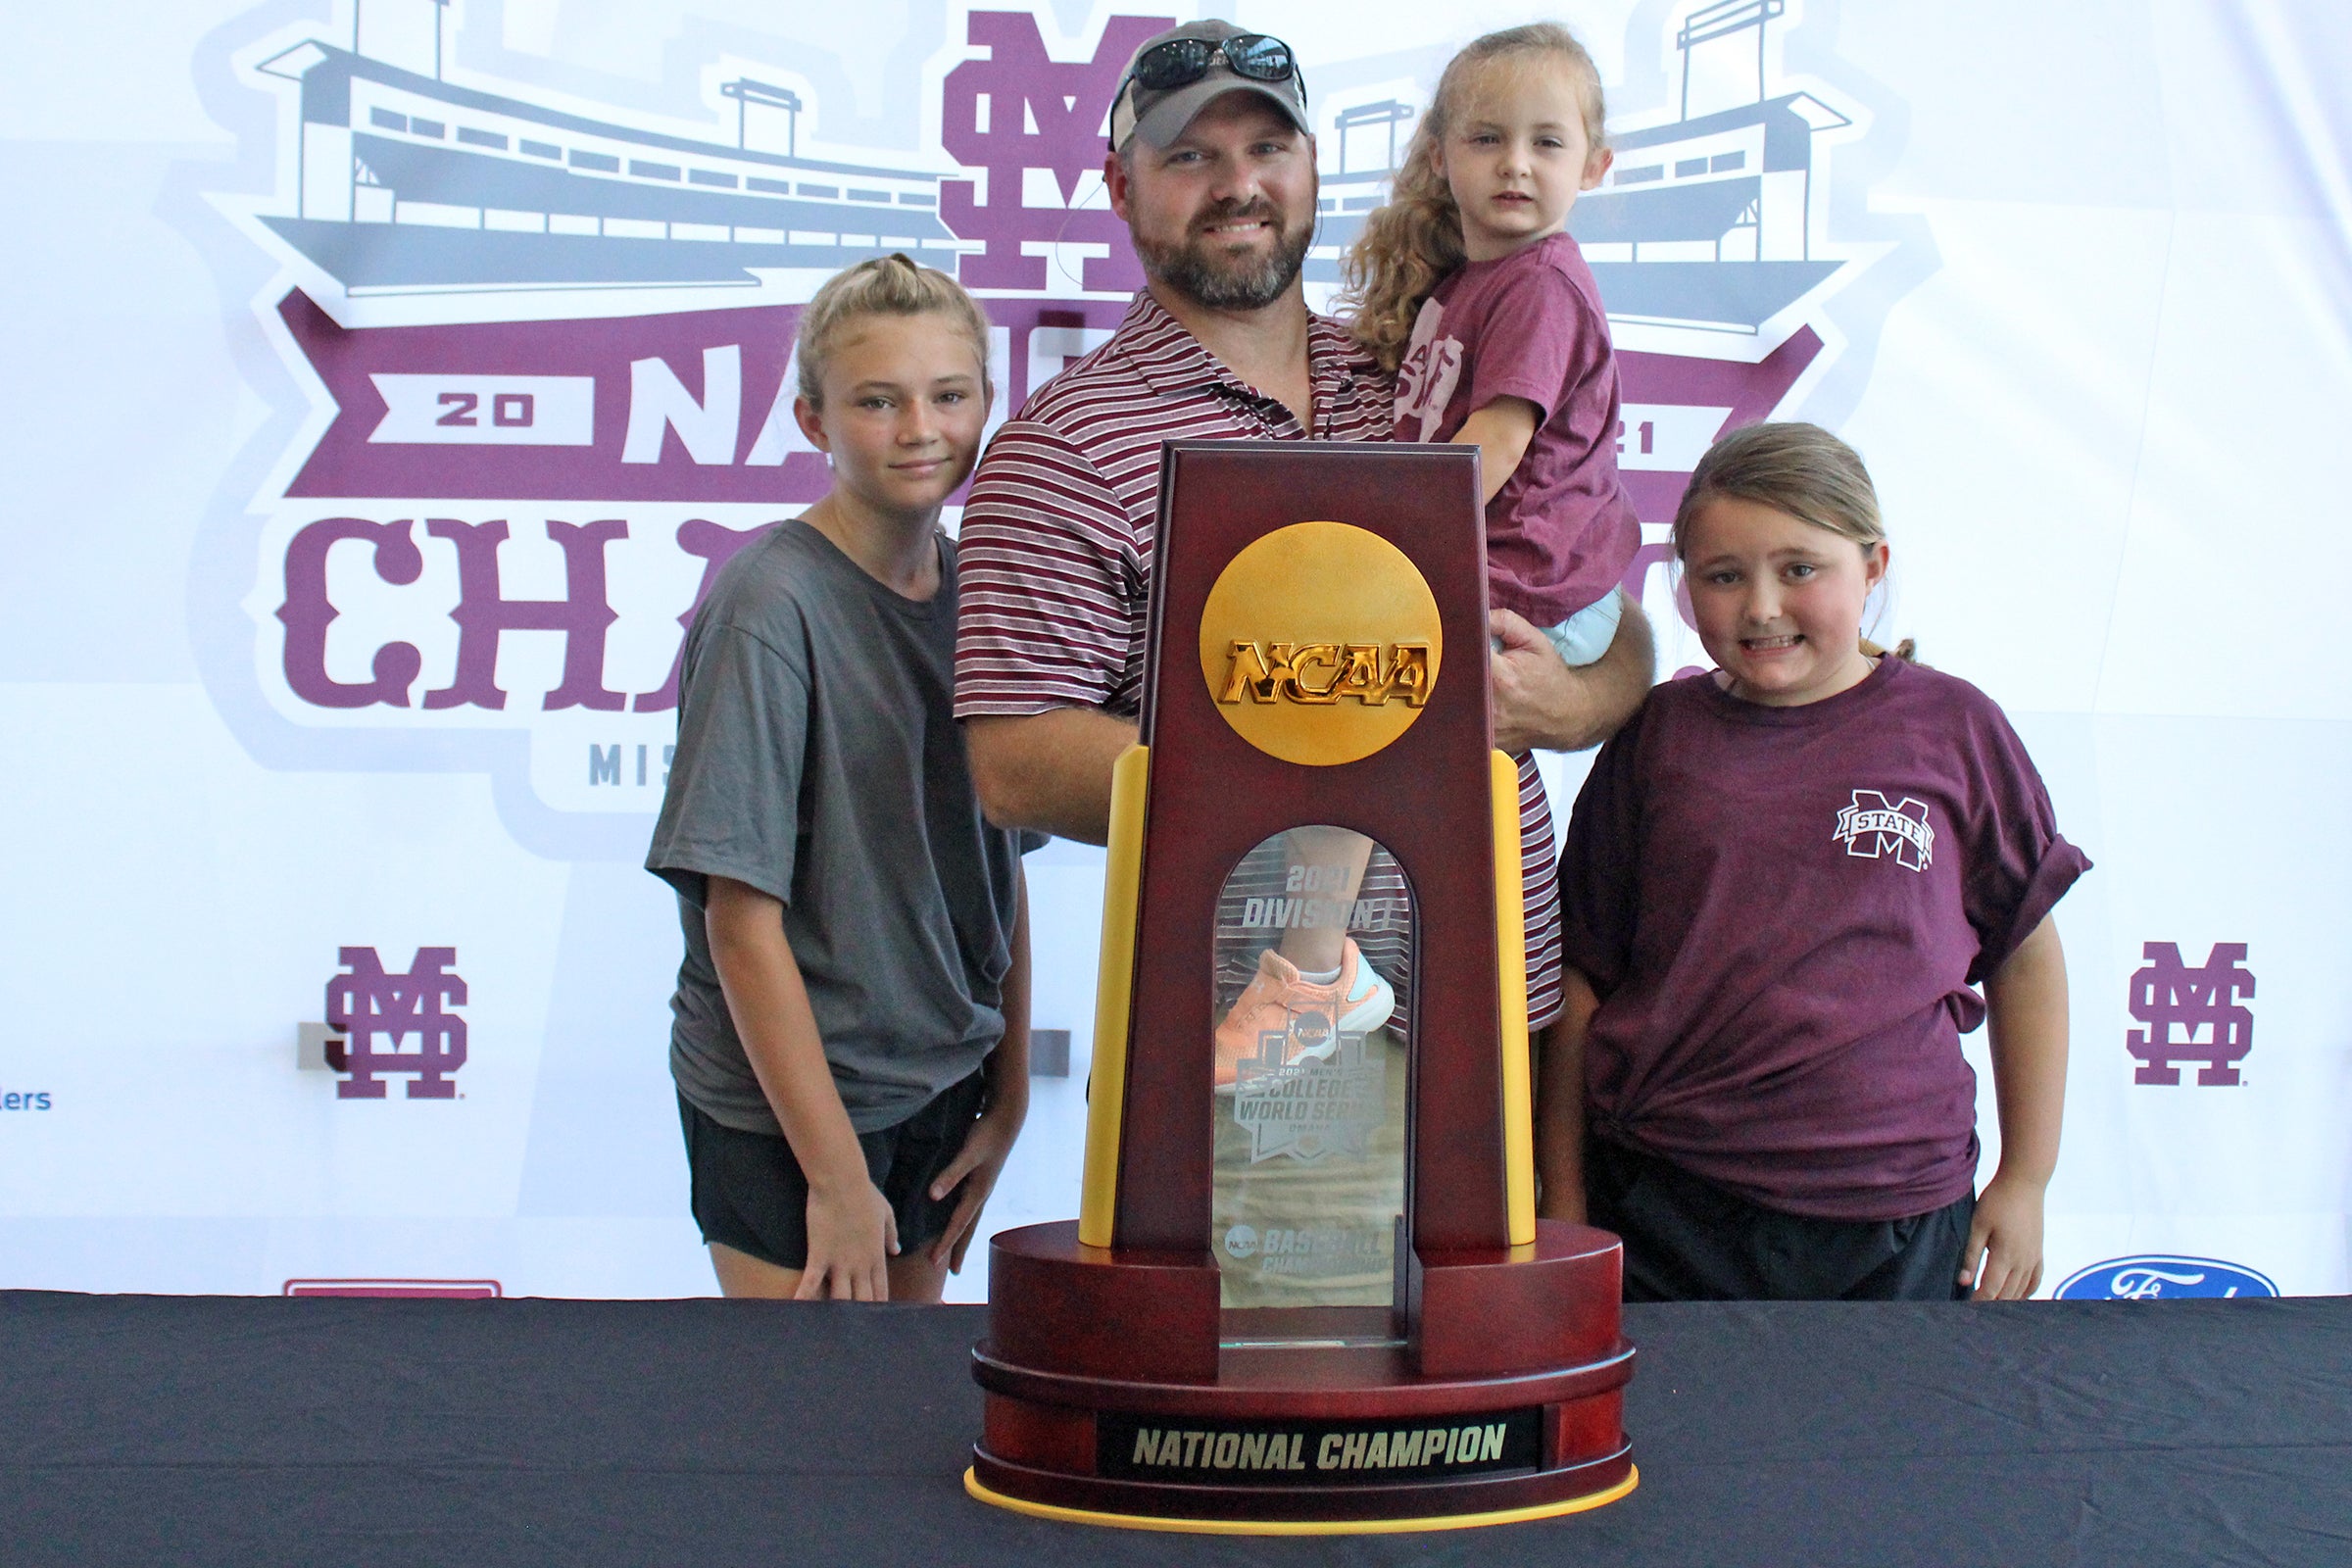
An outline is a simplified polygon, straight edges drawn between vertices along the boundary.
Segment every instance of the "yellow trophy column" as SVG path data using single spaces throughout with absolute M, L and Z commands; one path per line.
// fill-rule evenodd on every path
M 1149 760 L 1149 750 L 1139 743 L 1124 750 L 1113 766 L 1096 1017 L 1090 1072 L 1087 1141 L 1083 1170 L 1079 1239 L 1082 1245 L 1106 1248 L 1112 1244 L 1125 1086 Z
M 1517 761 L 1508 755 L 1496 751 L 1491 756 L 1504 1143 L 1508 1238 L 1512 1246 L 1532 1245 L 1536 1238 L 1532 1087 L 1529 1034 L 1522 841 Z

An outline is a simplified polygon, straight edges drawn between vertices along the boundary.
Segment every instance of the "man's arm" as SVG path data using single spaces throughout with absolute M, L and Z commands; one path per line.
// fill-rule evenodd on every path
M 780 901 L 744 883 L 715 874 L 708 878 L 706 927 L 723 997 L 756 1077 L 808 1182 L 808 1251 L 798 1297 L 887 1300 L 887 1259 L 898 1250 L 894 1212 L 867 1173 L 864 1155 L 827 1063 L 803 979 L 784 933 Z
M 1512 611 L 1491 612 L 1491 631 L 1503 645 L 1491 659 L 1495 747 L 1513 755 L 1530 750 L 1578 751 L 1596 746 L 1619 728 L 1640 707 L 1654 681 L 1654 651 L 1648 623 L 1639 605 L 1628 597 L 1615 640 L 1598 662 L 1571 670 L 1540 629 Z
M 1092 708 L 1064 707 L 1025 715 L 974 715 L 963 720 L 971 770 L 986 817 L 1000 828 L 1028 828 L 1100 846 L 1107 840 L 1112 766 L 1119 755 L 1138 738 L 1138 724 Z
M 1136 737 L 1137 726 L 1093 706 L 1121 679 L 1143 568 L 1132 551 L 1120 548 L 1131 527 L 1124 505 L 1097 472 L 1092 453 L 1044 424 L 1017 418 L 1002 428 L 975 472 L 958 536 L 958 620 L 956 703 L 974 783 L 986 817 L 1001 828 L 1036 830 L 1100 846 L 1106 839 L 1111 763 Z

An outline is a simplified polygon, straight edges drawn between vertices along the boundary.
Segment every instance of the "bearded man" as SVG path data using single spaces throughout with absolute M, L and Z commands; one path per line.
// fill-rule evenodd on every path
M 1040 388 L 1000 431 L 979 466 L 959 530 L 961 592 L 956 697 L 983 808 L 993 821 L 1101 845 L 1107 835 L 1112 761 L 1137 738 L 1163 441 L 1182 439 L 1388 440 L 1394 423 L 1392 381 L 1336 321 L 1308 311 L 1299 275 L 1317 215 L 1316 153 L 1303 86 L 1287 45 L 1211 19 L 1171 29 L 1139 48 L 1113 105 L 1104 180 L 1149 279 L 1111 339 Z M 1559 931 L 1552 820 L 1529 749 L 1574 750 L 1595 745 L 1634 711 L 1651 681 L 1650 635 L 1638 608 L 1629 606 L 1615 644 L 1599 662 L 1572 671 L 1536 627 L 1508 611 L 1492 613 L 1494 744 L 1520 759 L 1532 1028 L 1547 1023 L 1559 1005 Z

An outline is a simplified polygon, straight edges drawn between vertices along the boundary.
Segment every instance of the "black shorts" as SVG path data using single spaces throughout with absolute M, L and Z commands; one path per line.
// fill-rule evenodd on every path
M 785 1269 L 806 1267 L 808 1182 L 785 1137 L 723 1127 L 681 1096 L 679 1105 L 690 1169 L 692 1211 L 707 1244 L 719 1244 Z M 958 1195 L 935 1201 L 928 1187 L 959 1152 L 985 1102 L 985 1075 L 978 1070 L 930 1101 L 905 1121 L 858 1136 L 869 1175 L 894 1211 L 902 1256 L 945 1233 Z
M 1792 1214 L 1755 1204 L 1654 1155 L 1590 1133 L 1585 1146 L 1589 1222 L 1618 1234 L 1625 1243 L 1624 1298 L 1631 1301 L 1708 1299 L 1859 1299 L 1954 1300 L 1971 1294 L 1955 1283 L 1973 1217 L 1974 1194 L 1928 1213 L 1890 1221 L 1844 1221 Z

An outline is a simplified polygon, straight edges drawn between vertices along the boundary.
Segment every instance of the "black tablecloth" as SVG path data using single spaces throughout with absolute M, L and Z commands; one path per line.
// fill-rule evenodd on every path
M 731 1564 L 1377 1563 L 1728 1565 L 2352 1564 L 2352 1299 L 2002 1305 L 1761 1304 L 1629 1307 L 1625 1319 L 1642 1354 L 1627 1412 L 1642 1486 L 1615 1506 L 1564 1519 L 1472 1531 L 1313 1540 L 1179 1536 L 1048 1524 L 979 1505 L 958 1485 L 980 1413 L 965 1355 L 983 1321 L 979 1309 L 732 1303 L 120 1298 L 0 1293 L 0 1564 Z

